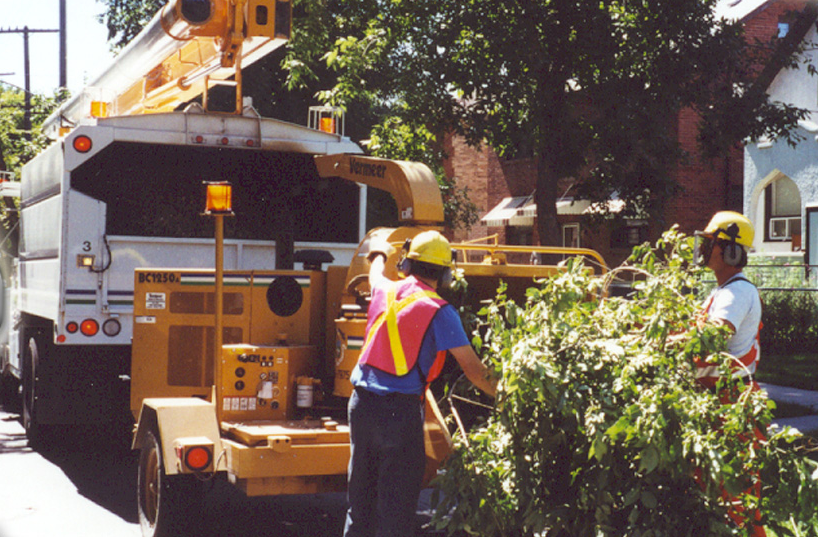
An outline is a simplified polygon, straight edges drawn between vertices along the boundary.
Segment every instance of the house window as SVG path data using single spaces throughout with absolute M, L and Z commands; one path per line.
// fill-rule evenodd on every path
M 563 247 L 574 248 L 580 248 L 580 227 L 579 223 L 572 223 L 570 224 L 566 224 L 562 226 L 562 239 Z
M 801 227 L 801 199 L 797 185 L 790 179 L 785 177 L 775 180 L 766 187 L 765 192 L 765 241 L 796 241 L 800 247 Z
M 611 248 L 631 248 L 648 240 L 648 227 L 646 222 L 636 220 L 629 221 L 615 229 L 611 235 Z
M 779 22 L 778 25 L 778 32 L 777 36 L 778 38 L 782 38 L 784 37 L 788 34 L 789 30 L 789 23 L 783 22 Z

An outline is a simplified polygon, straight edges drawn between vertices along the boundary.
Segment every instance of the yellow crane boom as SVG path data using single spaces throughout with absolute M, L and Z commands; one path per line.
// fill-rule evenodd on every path
M 205 109 L 207 89 L 214 84 L 236 85 L 236 113 L 242 110 L 241 68 L 253 63 L 286 43 L 291 33 L 291 0 L 170 0 L 143 30 L 83 92 L 71 99 L 46 120 L 43 131 L 50 135 L 62 135 L 85 118 L 144 114 L 172 111 L 181 104 L 203 93 Z

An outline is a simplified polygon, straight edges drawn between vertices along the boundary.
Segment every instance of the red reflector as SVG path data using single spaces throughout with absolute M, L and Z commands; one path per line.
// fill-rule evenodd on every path
M 254 141 L 255 140 L 249 139 L 246 141 L 246 145 L 249 147 L 254 147 L 255 144 Z
M 91 150 L 92 146 L 92 142 L 90 138 L 84 135 L 80 135 L 73 139 L 73 146 L 76 151 L 81 153 L 85 153 Z
M 66 337 L 64 334 L 61 334 L 57 336 L 57 341 L 61 343 L 65 342 L 67 338 Z
M 81 323 L 80 328 L 81 333 L 87 336 L 93 336 L 97 334 L 99 329 L 99 325 L 96 320 L 90 319 L 86 319 Z
M 65 328 L 67 332 L 72 334 L 77 332 L 79 330 L 79 326 L 78 323 L 72 321 L 68 323 L 67 323 Z
M 188 450 L 185 455 L 185 463 L 191 470 L 202 470 L 208 467 L 212 460 L 212 455 L 210 451 L 203 447 L 195 446 Z
M 195 138 L 195 142 L 198 143 L 203 143 L 204 141 L 204 140 L 203 136 L 199 135 L 198 134 Z
M 229 143 L 229 139 L 227 137 L 223 137 L 221 140 L 222 145 L 228 145 Z

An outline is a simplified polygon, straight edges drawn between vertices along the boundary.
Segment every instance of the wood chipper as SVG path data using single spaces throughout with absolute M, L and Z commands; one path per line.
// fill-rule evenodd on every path
M 395 196 L 403 227 L 372 229 L 360 244 L 349 267 L 330 265 L 331 255 L 314 249 L 295 253 L 304 270 L 220 271 L 218 224 L 216 270 L 138 269 L 135 275 L 131 409 L 138 420 L 132 447 L 141 451 L 138 484 L 140 519 L 145 535 L 166 535 L 186 512 L 179 505 L 182 500 L 191 501 L 200 479 L 221 475 L 249 496 L 314 493 L 344 490 L 349 454 L 349 431 L 346 421 L 346 403 L 353 390 L 348 377 L 357 360 L 364 338 L 368 293 L 366 252 L 374 235 L 387 240 L 399 248 L 405 240 L 426 229 L 441 229 L 443 214 L 439 186 L 425 165 L 349 155 L 315 156 L 318 175 L 346 179 L 385 189 Z M 508 263 L 508 254 L 529 258 L 531 252 L 590 256 L 604 269 L 602 258 L 591 250 L 454 243 L 459 258 L 457 265 L 468 281 L 472 301 L 493 298 L 500 280 L 508 283 L 510 296 L 519 295 L 538 278 L 553 274 L 559 267 Z M 426 395 L 427 482 L 450 451 L 451 439 L 432 395 Z M 387 260 L 388 276 L 397 278 L 397 253 Z

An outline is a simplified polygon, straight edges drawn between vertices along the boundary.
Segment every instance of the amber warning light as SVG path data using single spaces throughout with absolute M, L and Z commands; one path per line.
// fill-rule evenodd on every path
M 209 215 L 214 214 L 232 214 L 232 185 L 228 182 L 207 182 L 206 206 L 205 213 Z

